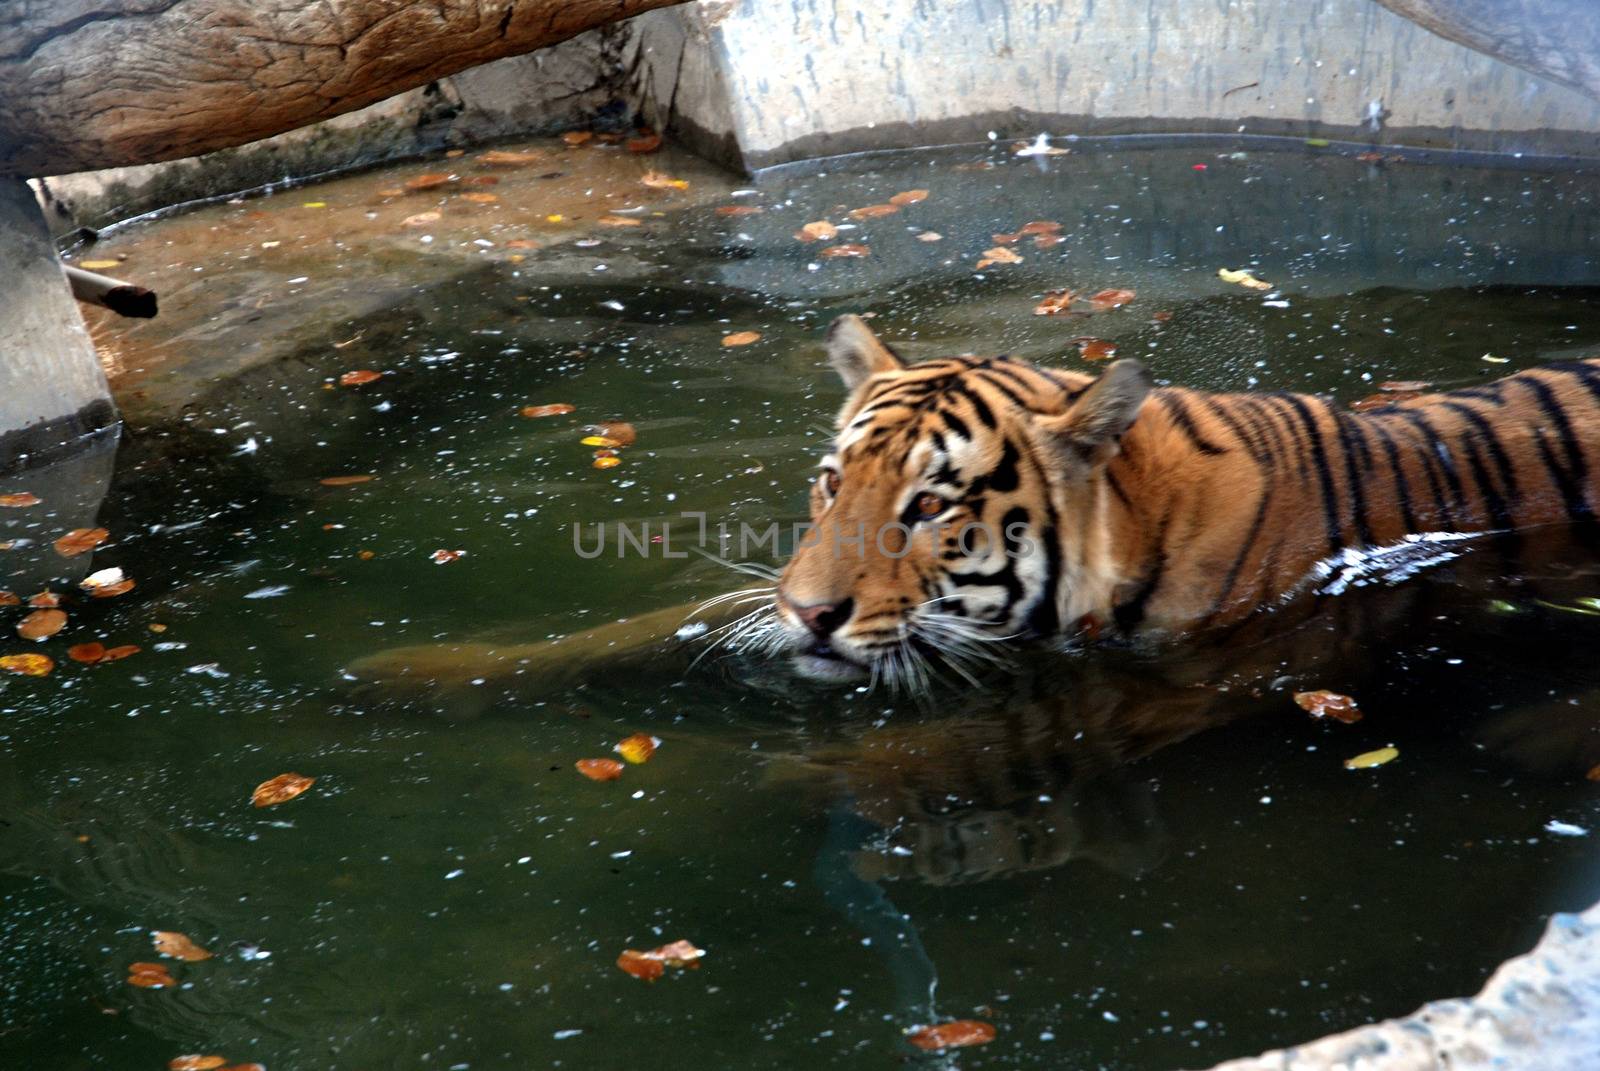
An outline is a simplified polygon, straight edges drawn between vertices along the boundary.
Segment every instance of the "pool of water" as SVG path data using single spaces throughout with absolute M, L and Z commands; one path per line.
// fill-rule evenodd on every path
M 186 1052 L 289 1068 L 881 1067 L 912 1055 L 903 1030 L 950 1017 L 994 1023 L 996 1040 L 941 1059 L 970 1067 L 1190 1068 L 1410 1011 L 1426 999 L 1474 992 L 1499 961 L 1530 946 L 1550 915 L 1600 898 L 1592 839 L 1545 829 L 1597 826 L 1599 578 L 1554 532 L 1514 556 L 1469 543 L 1403 582 L 1374 567 L 1347 589 L 1263 618 L 1225 644 L 1020 659 L 1007 673 L 919 698 L 799 685 L 774 667 L 717 658 L 609 665 L 597 643 L 582 674 L 478 668 L 469 651 L 439 656 L 443 685 L 375 688 L 346 672 L 396 647 L 477 642 L 524 645 L 743 586 L 704 556 L 576 554 L 572 526 L 631 524 L 693 542 L 694 515 L 758 527 L 802 518 L 809 476 L 842 393 L 818 346 L 832 316 L 860 311 L 908 357 L 994 351 L 1085 369 L 1077 338 L 1106 339 L 1168 381 L 1208 389 L 1307 389 L 1354 401 L 1394 378 L 1460 385 L 1600 348 L 1597 176 L 1193 142 L 1019 157 L 1007 145 L 853 159 L 771 172 L 742 187 L 686 157 L 538 143 L 539 162 L 491 169 L 474 155 L 393 168 L 125 227 L 87 251 L 162 291 L 168 312 L 148 325 L 94 324 L 132 426 L 121 444 L 67 472 L 3 479 L 0 493 L 36 492 L 41 505 L 0 510 L 0 589 L 68 591 L 69 628 L 42 643 L 0 643 L 57 659 L 49 676 L 0 678 L 0 1064 L 153 1069 Z M 617 969 L 617 954 L 681 939 L 707 950 L 701 965 L 647 985 Z M 168 964 L 177 987 L 129 986 L 129 963 L 154 960 L 153 930 L 185 932 L 215 957 Z M 639 731 L 661 738 L 659 751 L 612 783 L 586 781 L 572 765 Z M 1032 316 L 1044 291 L 1134 289 L 1124 307 L 1074 318 Z M 1289 698 L 1314 686 L 1355 694 L 1366 716 L 1356 725 L 1314 723 Z M 1022 260 L 974 270 L 985 249 L 1033 219 L 1061 223 L 1060 244 L 1015 243 Z M 606 419 L 632 422 L 638 441 L 598 470 L 583 427 Z M 300 799 L 258 810 L 252 788 L 286 770 L 317 778 Z M 138 582 L 117 599 L 70 595 L 84 572 L 116 565 Z M 90 555 L 63 560 L 48 542 L 92 520 L 112 535 Z M 73 663 L 66 647 L 91 640 L 143 648 L 114 664 Z M 929 195 L 893 214 L 852 221 L 848 212 L 912 189 Z M 1346 771 L 1343 759 L 1392 744 L 1400 759 L 1374 770 Z M 1249 269 L 1275 287 L 1258 293 L 1219 280 L 1218 268 Z M 831 243 L 796 240 L 802 224 L 855 224 Z M 428 191 L 393 193 L 427 172 L 456 176 Z M 641 184 L 650 168 L 689 181 L 687 190 Z M 556 403 L 571 414 L 525 419 L 521 407 Z M 863 258 L 821 256 L 842 241 L 869 247 Z

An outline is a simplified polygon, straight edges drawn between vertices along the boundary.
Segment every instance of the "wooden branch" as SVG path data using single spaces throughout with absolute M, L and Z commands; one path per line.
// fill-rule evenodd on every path
M 160 161 L 236 146 L 345 113 L 478 64 L 554 44 L 589 29 L 684 0 L 288 0 L 63 0 L 0 2 L 0 172 L 36 176 Z
M 109 309 L 124 317 L 137 318 L 154 318 L 157 314 L 158 296 L 147 288 L 67 265 L 63 265 L 74 297 L 80 301 Z

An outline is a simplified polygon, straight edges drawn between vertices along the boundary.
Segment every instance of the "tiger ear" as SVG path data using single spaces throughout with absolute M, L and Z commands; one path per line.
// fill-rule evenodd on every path
M 1113 458 L 1120 448 L 1120 439 L 1135 421 L 1142 405 L 1154 385 L 1152 378 L 1142 363 L 1132 358 L 1113 362 L 1062 414 L 1037 418 L 1035 424 L 1045 445 L 1077 468 L 1086 468 Z
M 859 316 L 849 313 L 836 319 L 829 328 L 826 337 L 827 352 L 830 362 L 845 384 L 852 391 L 874 374 L 904 369 L 904 363 L 892 350 L 881 342 Z

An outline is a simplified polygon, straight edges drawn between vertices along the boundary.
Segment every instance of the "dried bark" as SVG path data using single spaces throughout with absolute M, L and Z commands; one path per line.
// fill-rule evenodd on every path
M 130 0 L 8 0 L 0 5 L 0 172 L 36 176 L 173 159 L 253 141 L 341 114 L 475 65 L 557 43 L 588 29 L 684 0 Z
M 1594 0 L 1379 0 L 1384 6 L 1436 34 L 1531 72 L 1578 89 L 1600 99 L 1600 4 Z

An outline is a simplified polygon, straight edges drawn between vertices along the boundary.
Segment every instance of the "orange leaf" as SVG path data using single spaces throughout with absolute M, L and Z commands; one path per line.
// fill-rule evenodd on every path
M 569 131 L 562 134 L 561 138 L 564 143 L 570 146 L 576 146 L 581 145 L 591 140 L 594 136 L 593 132 L 589 131 Z
M 136 645 L 120 645 L 108 649 L 102 661 L 108 662 L 120 660 L 140 652 L 141 648 Z
M 376 381 L 381 378 L 381 373 L 371 370 L 364 369 L 346 372 L 339 377 L 340 385 L 348 387 L 357 386 Z
M 1014 244 L 1020 240 L 1023 235 L 1019 232 L 1014 233 L 995 233 L 991 235 L 992 239 L 997 245 L 1004 246 Z
M 308 789 L 317 779 L 289 772 L 277 776 L 263 782 L 254 789 L 252 796 L 253 805 L 259 808 L 283 803 L 293 799 Z
M 637 950 L 629 949 L 622 952 L 616 961 L 616 965 L 625 972 L 637 978 L 651 982 L 657 980 L 664 974 L 665 966 L 661 960 L 649 957 Z
M 642 764 L 649 760 L 660 743 L 660 739 L 644 733 L 637 733 L 623 739 L 613 747 L 629 764 Z
M 527 418 L 540 418 L 567 414 L 573 412 L 575 408 L 573 405 L 565 403 L 552 403 L 550 404 L 523 407 L 520 411 L 521 416 Z
M 1433 384 L 1427 381 L 1385 381 L 1378 384 L 1379 391 L 1389 393 L 1418 394 L 1432 390 Z
M 1586 774 L 1586 779 L 1592 782 L 1600 782 L 1600 765 L 1595 765 L 1588 770 Z
M 54 661 L 46 655 L 34 653 L 0 656 L 0 670 L 30 676 L 42 677 L 49 674 L 54 668 Z
M 30 597 L 28 601 L 29 606 L 35 608 L 49 609 L 59 607 L 61 600 L 58 594 L 47 589 Z
M 1294 702 L 1316 718 L 1330 717 L 1345 724 L 1352 724 L 1360 720 L 1362 716 L 1354 699 L 1348 696 L 1325 690 L 1317 690 L 1293 694 Z
M 455 550 L 440 548 L 430 554 L 430 559 L 436 564 L 446 564 L 454 562 L 465 556 L 467 552 L 459 549 Z
M 716 215 L 727 216 L 744 216 L 764 213 L 764 207 L 755 205 L 725 205 L 715 208 Z
M 91 574 L 80 582 L 79 587 L 93 597 L 102 598 L 118 596 L 132 590 L 135 585 L 134 580 L 125 576 L 120 568 L 112 567 Z
M 846 243 L 825 248 L 818 255 L 825 258 L 853 258 L 866 257 L 870 255 L 870 249 L 867 245 L 861 244 Z
M 405 189 L 414 192 L 424 191 L 437 188 L 447 184 L 453 180 L 449 174 L 437 173 L 425 173 L 404 183 Z
M 38 504 L 43 500 L 28 492 L 19 492 L 15 493 L 0 494 L 0 507 L 17 508 L 29 507 Z
M 498 150 L 491 150 L 477 155 L 478 162 L 492 166 L 519 167 L 536 162 L 544 158 L 544 154 L 537 152 L 518 152 Z
M 1042 301 L 1034 309 L 1034 315 L 1054 315 L 1068 311 L 1076 296 L 1070 288 L 1047 291 Z
M 319 483 L 324 486 L 335 487 L 349 486 L 368 482 L 376 478 L 370 474 L 354 474 L 325 477 L 320 479 Z
M 1088 300 L 1098 309 L 1109 309 L 1119 307 L 1132 301 L 1136 295 L 1135 291 L 1128 289 L 1105 289 L 1090 296 Z
M 90 642 L 71 646 L 66 653 L 71 660 L 82 663 L 93 664 L 104 660 L 107 650 L 103 644 L 98 642 Z
M 1031 221 L 1021 227 L 1017 233 L 1021 235 L 1030 235 L 1037 236 L 1058 234 L 1062 229 L 1062 224 L 1054 221 Z
M 253 1062 L 249 1063 L 245 1063 L 230 1065 L 221 1069 L 221 1071 L 267 1071 L 265 1065 L 258 1063 Z
M 975 1020 L 961 1020 L 916 1029 L 907 1034 L 907 1040 L 915 1047 L 928 1051 L 985 1044 L 994 1040 L 996 1036 L 995 1028 L 990 1024 Z
M 210 1071 L 223 1067 L 227 1062 L 226 1058 L 216 1055 L 208 1055 L 191 1054 L 174 1057 L 168 1064 L 169 1071 Z
M 930 192 L 926 189 L 915 189 L 897 193 L 889 198 L 890 205 L 903 206 L 918 203 L 928 198 Z
M 158 974 L 151 972 L 132 974 L 127 978 L 127 983 L 134 986 L 144 988 L 161 988 L 175 986 L 178 982 L 169 974 L 164 971 Z
M 54 635 L 63 629 L 67 623 L 67 614 L 59 609 L 39 609 L 27 614 L 16 626 L 16 631 L 21 638 L 29 640 L 41 640 Z
M 469 192 L 461 195 L 462 199 L 473 203 L 484 204 L 490 204 L 498 202 L 499 198 L 496 194 L 484 192 Z
M 686 940 L 678 940 L 644 953 L 646 957 L 662 961 L 668 967 L 697 967 L 697 961 L 705 956 L 705 952 Z
M 825 220 L 820 220 L 804 224 L 794 237 L 803 242 L 824 241 L 833 239 L 838 233 L 837 227 Z
M 1003 246 L 995 246 L 985 251 L 983 255 L 976 264 L 976 270 L 980 270 L 992 264 L 1020 263 L 1024 258 L 1013 251 Z
M 652 188 L 667 188 L 683 190 L 688 188 L 689 183 L 685 180 L 672 177 L 660 172 L 651 171 L 644 174 L 640 181 L 646 186 Z
M 639 136 L 629 139 L 626 143 L 626 148 L 628 152 L 636 154 L 646 154 L 655 152 L 659 150 L 663 142 L 662 136 L 658 133 L 646 131 Z
M 1095 361 L 1108 359 L 1115 354 L 1117 348 L 1115 344 L 1101 339 L 1084 336 L 1071 340 L 1079 346 L 1080 355 L 1086 360 Z
M 754 343 L 762 337 L 759 332 L 751 331 L 740 331 L 723 336 L 720 343 L 724 347 L 728 348 L 744 346 Z
M 53 545 L 56 552 L 64 557 L 74 557 L 90 551 L 108 539 L 110 534 L 105 528 L 78 528 L 70 531 L 55 540 Z
M 153 931 L 152 936 L 153 943 L 158 954 L 190 962 L 200 961 L 213 958 L 213 954 L 195 943 L 186 934 L 170 931 Z
M 484 187 L 496 185 L 500 182 L 499 176 L 491 175 L 481 175 L 468 178 L 463 181 L 465 185 L 479 187 Z
M 1174 315 L 1169 311 L 1163 310 L 1152 313 L 1152 320 L 1159 323 L 1164 323 L 1170 321 Z
M 642 220 L 635 218 L 624 216 L 609 214 L 601 216 L 596 220 L 599 225 L 614 227 L 636 227 L 642 225 Z
M 0 591 L 0 606 L 12 606 L 21 605 L 22 599 L 14 593 L 9 591 Z
M 505 247 L 511 249 L 537 249 L 541 247 L 541 243 L 535 240 L 529 239 L 513 239 L 504 243 Z
M 592 780 L 599 781 L 610 781 L 618 779 L 622 774 L 624 767 L 621 763 L 611 759 L 600 758 L 578 760 L 575 765 L 579 773 Z
M 420 227 L 429 225 L 438 221 L 442 218 L 442 213 L 435 210 L 430 210 L 408 216 L 401 221 L 401 226 L 412 227 Z
M 625 447 L 634 444 L 637 440 L 637 431 L 631 423 L 620 421 L 607 421 L 586 429 L 601 437 L 608 439 L 614 446 Z
M 893 204 L 874 204 L 855 209 L 848 213 L 849 218 L 859 220 L 872 219 L 894 214 L 900 211 L 900 206 Z
M 129 964 L 128 970 L 130 974 L 169 974 L 167 966 L 158 962 L 136 961 Z
M 592 467 L 599 469 L 607 469 L 616 467 L 621 464 L 621 459 L 613 455 L 597 455 L 595 459 L 592 463 Z

